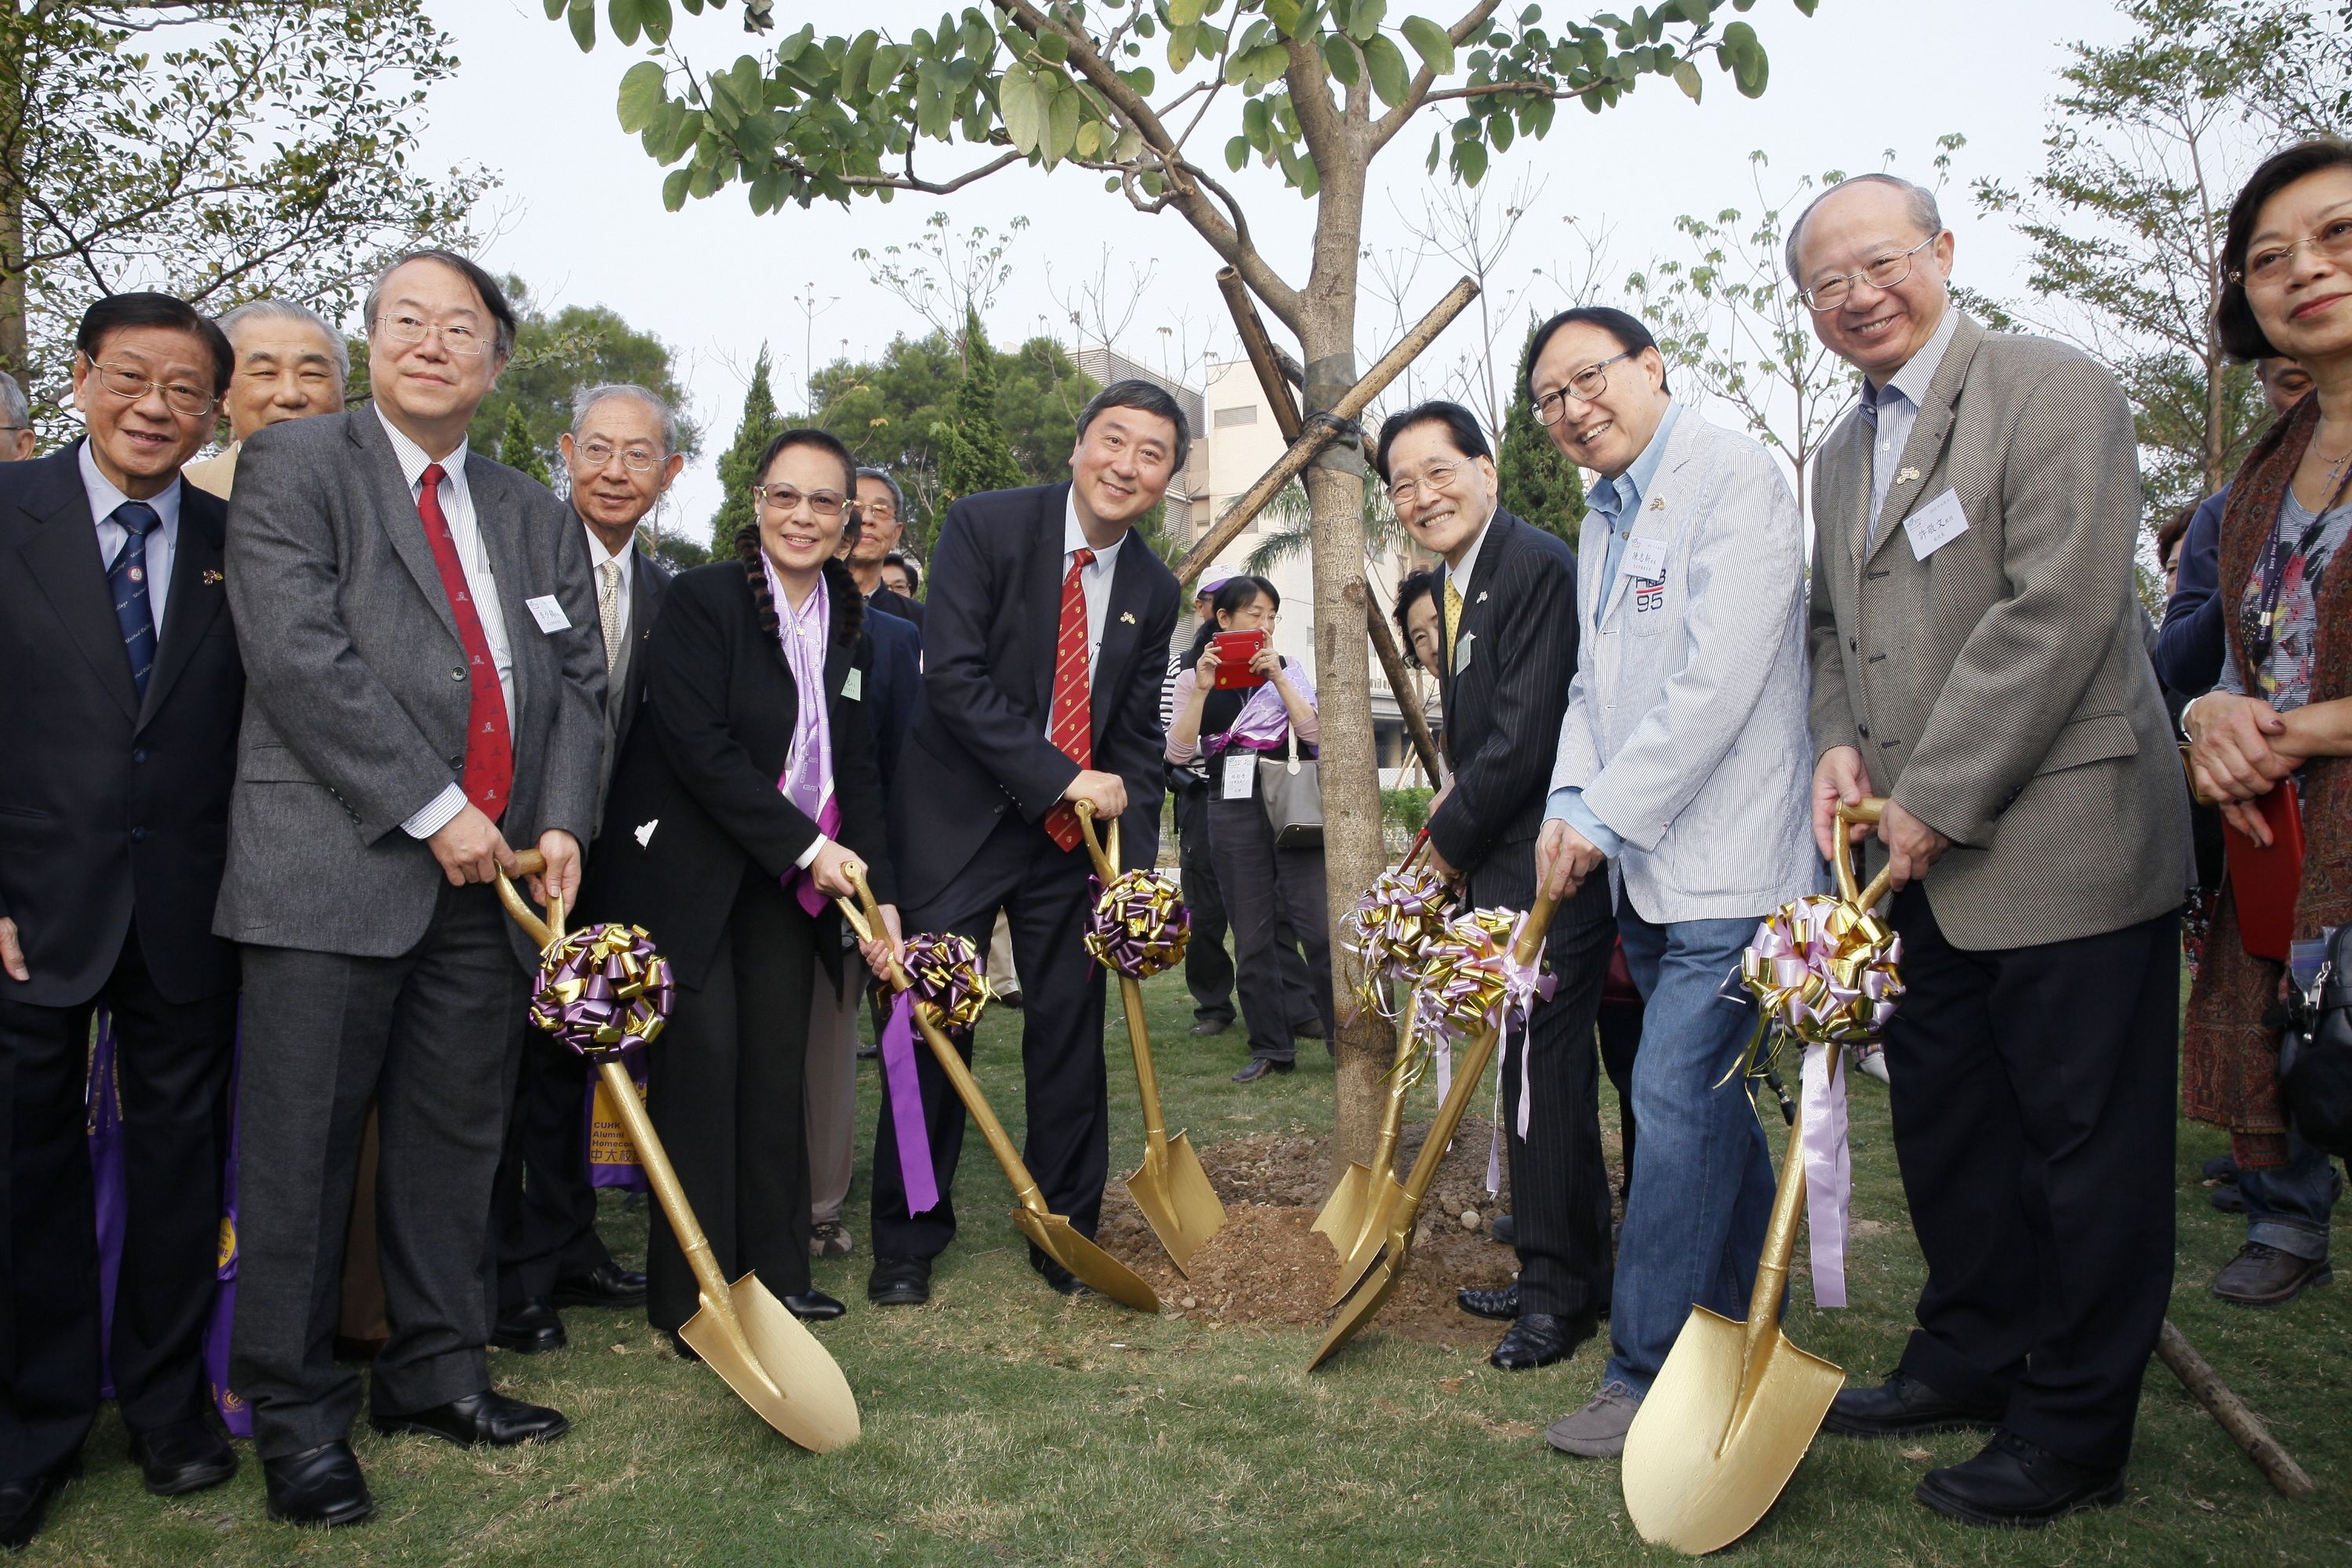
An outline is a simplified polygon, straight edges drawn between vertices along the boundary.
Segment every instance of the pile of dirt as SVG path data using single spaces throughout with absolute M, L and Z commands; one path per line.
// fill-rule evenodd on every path
M 1097 1242 L 1152 1285 L 1169 1312 L 1213 1323 L 1319 1327 L 1327 1321 L 1339 1258 L 1329 1241 L 1309 1229 L 1332 1184 L 1326 1138 L 1300 1135 L 1260 1135 L 1213 1144 L 1201 1151 L 1202 1163 L 1226 1208 L 1226 1224 L 1193 1256 L 1189 1277 L 1175 1268 L 1123 1187 L 1115 1182 L 1107 1194 Z M 1459 1287 L 1506 1285 L 1516 1271 L 1516 1256 L 1486 1235 L 1492 1219 L 1510 1208 L 1507 1170 L 1498 1196 L 1486 1194 L 1485 1174 L 1491 1129 L 1482 1119 L 1466 1117 L 1422 1210 L 1408 1268 L 1372 1329 L 1429 1342 L 1486 1349 L 1499 1337 L 1502 1326 L 1465 1315 L 1454 1300 Z M 1398 1163 L 1401 1173 L 1409 1171 L 1428 1130 L 1423 1122 L 1403 1129 Z

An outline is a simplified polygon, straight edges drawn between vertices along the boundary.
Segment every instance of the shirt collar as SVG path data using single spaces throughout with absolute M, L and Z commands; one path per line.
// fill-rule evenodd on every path
M 1464 553 L 1458 565 L 1448 564 L 1445 579 L 1452 584 L 1457 595 L 1465 596 L 1486 539 L 1491 533 L 1496 513 L 1500 509 L 1498 500 L 1496 509 L 1490 510 L 1486 520 Z
M 78 466 L 95 523 L 107 521 L 116 510 L 131 500 L 106 478 L 95 460 L 89 441 L 86 437 L 78 447 Z M 182 481 L 175 476 L 172 484 L 163 491 L 143 502 L 156 512 L 168 541 L 175 537 L 182 494 Z
M 436 461 L 416 443 L 396 426 L 384 414 L 380 405 L 371 404 L 372 407 L 388 437 L 407 483 L 413 488 L 420 483 L 425 468 Z M 438 461 L 447 479 L 463 489 L 469 442 L 462 439 L 453 452 Z
M 583 519 L 582 525 L 589 550 L 592 571 L 599 570 L 607 560 L 622 562 L 625 565 L 632 548 L 626 541 L 619 551 L 608 551 L 601 538 Z
M 1956 331 L 1959 313 L 1958 307 L 1948 301 L 1942 321 L 1927 343 L 1891 377 L 1884 387 L 1874 386 L 1865 376 L 1862 402 L 1874 415 L 1890 392 L 1900 395 L 1915 409 L 1921 407 Z
M 1591 492 L 1592 504 L 1608 517 L 1613 527 L 1618 518 L 1636 512 L 1643 498 L 1650 494 L 1680 413 L 1679 404 L 1671 400 L 1646 446 L 1623 473 L 1612 479 L 1605 479 L 1596 483 Z M 1601 492 L 1608 491 L 1605 501 Z
M 1087 540 L 1076 506 L 1074 484 L 1066 496 L 1064 553 L 1066 558 L 1081 549 L 1092 550 L 1096 566 L 1108 570 L 1118 552 L 1133 532 L 1131 528 L 1123 532 L 1118 539 L 1107 546 L 1096 546 Z

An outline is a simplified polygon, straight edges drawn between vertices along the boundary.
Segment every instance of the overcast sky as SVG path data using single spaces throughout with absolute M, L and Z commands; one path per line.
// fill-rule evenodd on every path
M 718 500 L 711 462 L 733 433 L 751 363 L 763 340 L 776 354 L 779 398 L 791 412 L 805 360 L 871 355 L 920 320 L 871 280 L 854 253 L 917 238 L 931 213 L 947 211 L 957 231 L 1028 217 L 1008 257 L 1014 272 L 989 322 L 1000 343 L 1044 330 L 1069 338 L 1064 306 L 1109 248 L 1114 293 L 1130 293 L 1134 268 L 1155 268 L 1121 346 L 1144 363 L 1234 345 L 1212 280 L 1217 261 L 1178 216 L 1137 215 L 1082 171 L 1008 170 L 948 198 L 917 195 L 754 217 L 740 185 L 669 215 L 660 205 L 661 171 L 618 126 L 613 107 L 619 77 L 635 57 L 608 37 L 583 57 L 537 0 L 433 0 L 431 10 L 454 37 L 463 70 L 437 90 L 419 156 L 427 166 L 478 160 L 502 176 L 499 230 L 485 259 L 525 278 L 542 303 L 605 303 L 674 347 L 707 437 L 704 456 L 679 482 L 671 523 L 700 533 Z M 2013 234 L 1974 215 L 1965 187 L 1981 174 L 2021 182 L 2038 167 L 2047 105 L 2068 42 L 2117 38 L 2126 30 L 2105 0 L 1825 0 L 1808 20 L 1787 0 L 1763 0 L 1748 15 L 1772 56 L 1769 91 L 1746 101 L 1711 68 L 1700 106 L 1659 79 L 1600 117 L 1566 106 L 1548 140 L 1516 143 L 1486 176 L 1495 209 L 1525 176 L 1542 183 L 1496 277 L 1504 290 L 1581 261 L 1576 228 L 1610 234 L 1608 279 L 1680 246 L 1675 216 L 1757 209 L 1748 152 L 1770 153 L 1764 188 L 1777 198 L 1803 174 L 1890 166 L 1925 180 L 1938 135 L 1963 133 L 1944 210 L 1958 238 L 1958 279 L 1998 294 L 2021 286 L 2021 249 Z M 1421 159 L 1442 117 L 1433 110 L 1393 143 L 1367 211 L 1367 246 L 1381 251 L 1407 247 L 1431 182 Z M 1235 179 L 1265 253 L 1286 277 L 1302 281 L 1313 208 L 1255 167 Z M 734 5 L 714 16 L 679 18 L 677 39 L 698 64 L 727 63 L 751 45 Z M 898 36 L 938 20 L 940 4 L 868 0 L 857 16 Z M 1434 258 L 1421 268 L 1412 298 L 1415 314 L 1444 290 L 1459 270 Z M 940 179 L 971 153 L 925 143 L 922 168 Z M 1387 305 L 1362 305 L 1365 345 L 1378 352 Z M 1549 277 L 1533 283 L 1523 310 L 1562 303 Z M 1459 331 L 1423 362 L 1435 374 L 1464 351 Z M 783 27 L 797 26 L 806 6 L 778 7 Z

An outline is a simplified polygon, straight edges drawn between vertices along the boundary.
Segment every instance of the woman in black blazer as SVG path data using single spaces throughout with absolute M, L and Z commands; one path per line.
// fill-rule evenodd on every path
M 875 661 L 858 591 L 834 554 L 853 522 L 854 461 L 837 439 L 821 430 L 795 429 L 772 441 L 758 467 L 757 523 L 738 534 L 738 559 L 688 571 L 673 580 L 646 647 L 646 700 L 616 769 L 583 903 L 588 918 L 640 924 L 671 963 L 678 990 L 673 1018 L 649 1055 L 648 1109 L 727 1278 L 752 1269 L 803 1319 L 837 1318 L 843 1304 L 812 1288 L 809 1267 L 810 1200 L 803 1117 L 804 1058 L 814 971 L 837 980 L 847 952 L 833 896 L 851 894 L 850 869 L 862 866 L 895 942 L 898 923 L 867 704 Z M 672 1336 L 698 1307 L 697 1288 L 673 1232 L 656 1213 L 649 1249 L 647 1317 Z M 868 966 L 887 965 L 884 942 L 864 949 Z M 813 684 L 822 692 L 822 720 L 803 706 Z

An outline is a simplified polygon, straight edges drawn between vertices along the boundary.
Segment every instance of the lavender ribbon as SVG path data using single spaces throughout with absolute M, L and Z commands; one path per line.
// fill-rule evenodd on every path
M 1244 702 L 1232 727 L 1219 738 L 1218 754 L 1238 748 L 1269 752 L 1285 747 L 1291 731 L 1287 707 L 1276 683 L 1271 679 L 1256 688 Z M 1312 684 L 1299 665 L 1285 664 L 1284 673 L 1309 708 L 1318 706 Z
M 879 1044 L 897 1142 L 900 1173 L 909 1212 L 919 1215 L 937 1206 L 939 1194 L 917 1076 L 911 991 L 901 991 L 894 996 Z
M 1806 1184 L 1812 1285 L 1817 1307 L 1839 1310 L 1846 1306 L 1845 1268 L 1852 1186 L 1848 1140 L 1845 1073 L 1832 1070 L 1834 1046 L 1816 1045 L 1806 1047 L 1801 1069 L 1801 1149 Z
M 1508 942 L 1500 947 L 1499 959 L 1503 980 L 1499 1048 L 1508 1059 L 1512 1025 L 1516 1016 L 1525 1032 L 1519 1054 L 1522 1090 L 1516 1119 L 1516 1133 L 1524 1143 L 1531 1126 L 1531 1012 L 1538 1000 L 1549 1001 L 1556 988 L 1556 976 L 1540 974 L 1540 951 L 1536 964 L 1521 965 L 1516 960 L 1517 942 L 1528 916 L 1522 914 L 1512 927 Z M 1489 1197 L 1500 1194 L 1502 1071 L 1498 1067 L 1486 1182 Z

